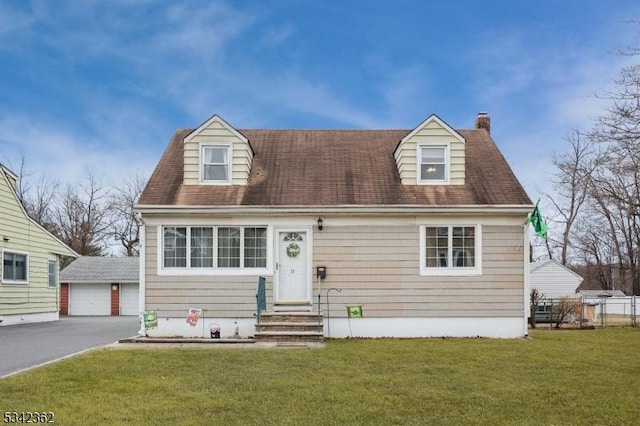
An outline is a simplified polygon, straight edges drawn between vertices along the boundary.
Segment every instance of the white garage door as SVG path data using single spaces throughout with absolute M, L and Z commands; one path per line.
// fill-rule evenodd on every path
M 74 283 L 69 285 L 69 315 L 111 315 L 111 310 L 110 306 L 111 300 L 111 285 L 102 283 L 90 284 L 84 284 Z
M 139 298 L 139 287 L 137 283 L 121 283 L 120 302 L 121 302 L 120 309 L 120 315 L 139 315 L 139 306 L 138 302 Z

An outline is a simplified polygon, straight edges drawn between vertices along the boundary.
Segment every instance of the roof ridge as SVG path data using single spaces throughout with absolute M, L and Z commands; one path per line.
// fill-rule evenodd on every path
M 336 132 L 381 132 L 385 131 L 394 132 L 409 131 L 412 129 L 402 129 L 398 128 L 392 129 L 357 129 L 359 128 L 352 129 L 348 129 L 342 128 L 338 129 L 332 128 L 244 128 L 240 129 L 239 127 L 238 131 L 301 131 Z

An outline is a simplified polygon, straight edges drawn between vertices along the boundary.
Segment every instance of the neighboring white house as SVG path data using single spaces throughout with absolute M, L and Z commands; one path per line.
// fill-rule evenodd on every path
M 139 315 L 139 257 L 100 257 L 82 256 L 60 272 L 61 290 L 60 315 L 100 316 Z
M 530 290 L 536 289 L 542 294 L 545 299 L 558 299 L 562 297 L 577 297 L 576 290 L 583 280 L 581 276 L 554 260 L 548 260 L 530 264 Z

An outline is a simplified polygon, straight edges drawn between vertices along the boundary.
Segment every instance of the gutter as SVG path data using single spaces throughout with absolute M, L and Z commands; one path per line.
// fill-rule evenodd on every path
M 493 206 L 481 205 L 470 205 L 466 206 L 452 205 L 447 206 L 443 205 L 439 206 L 393 205 L 395 206 L 382 205 L 360 206 L 356 205 L 328 206 L 319 205 L 315 206 L 190 206 L 160 205 L 137 205 L 134 210 L 140 214 L 178 214 L 183 215 L 208 213 L 213 214 L 256 215 L 295 215 L 318 214 L 356 214 L 360 215 L 393 214 L 404 215 L 427 214 L 484 214 L 488 215 L 503 214 L 528 214 L 534 206 L 528 205 L 497 205 Z

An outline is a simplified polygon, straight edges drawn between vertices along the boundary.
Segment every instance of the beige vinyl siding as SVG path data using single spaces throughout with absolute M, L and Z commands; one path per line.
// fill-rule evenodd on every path
M 395 153 L 395 157 L 402 183 L 406 185 L 416 185 L 418 177 L 418 147 L 421 144 L 440 145 L 449 145 L 450 185 L 464 185 L 465 181 L 465 146 L 464 142 L 460 142 L 451 132 L 436 121 L 430 121 L 410 137 L 402 141 Z
M 158 226 L 147 226 L 145 233 L 146 260 L 145 269 L 145 310 L 157 310 L 160 317 L 186 317 L 189 308 L 203 308 L 205 318 L 241 318 L 252 317 L 256 312 L 256 291 L 258 276 L 158 276 L 157 272 L 158 250 Z M 273 280 L 269 276 L 266 281 L 267 297 L 268 304 L 272 300 Z
M 322 284 L 323 299 L 328 288 L 340 288 L 342 292 L 330 292 L 331 316 L 345 317 L 347 305 L 364 305 L 365 317 L 523 317 L 523 267 L 522 226 L 483 226 L 483 276 L 437 277 L 419 276 L 419 226 L 386 227 L 354 226 L 355 227 L 327 229 L 314 235 L 314 264 L 327 266 L 327 278 Z
M 420 275 L 419 258 L 419 225 L 412 224 L 397 225 L 391 218 L 388 225 L 363 225 L 325 226 L 323 231 L 313 230 L 313 272 L 316 266 L 327 266 L 327 278 L 323 280 L 321 289 L 323 309 L 326 313 L 326 291 L 331 288 L 340 288 L 342 293 L 330 292 L 331 317 L 346 317 L 346 305 L 364 305 L 365 317 L 507 317 L 522 318 L 524 306 L 524 254 L 522 225 L 498 226 L 493 219 L 482 226 L 482 276 L 433 277 Z M 183 317 L 190 307 L 205 309 L 206 317 L 252 318 L 256 310 L 255 293 L 258 276 L 158 276 L 158 226 L 146 226 L 146 291 L 145 308 L 159 310 L 160 317 Z M 267 305 L 270 310 L 273 302 L 273 277 L 267 276 Z M 314 278 L 313 291 L 314 311 L 317 298 L 316 282 Z M 457 222 L 474 223 L 472 219 L 457 218 Z
M 48 288 L 48 260 L 54 260 L 59 263 L 58 254 L 73 255 L 71 251 L 50 235 L 26 216 L 9 185 L 4 173 L 0 170 L 0 315 L 13 315 L 52 312 L 58 312 L 58 293 L 59 285 L 55 288 Z M 28 254 L 28 284 L 18 284 L 2 283 L 2 254 L 5 251 Z
M 239 138 L 236 134 L 219 121 L 213 120 L 208 123 L 205 127 L 199 129 L 192 135 L 188 139 L 184 147 L 184 183 L 187 185 L 200 185 L 200 147 L 207 144 L 214 145 L 228 145 L 232 146 L 231 161 L 231 184 L 236 185 L 246 185 L 249 177 L 252 159 L 252 153 L 248 143 Z

